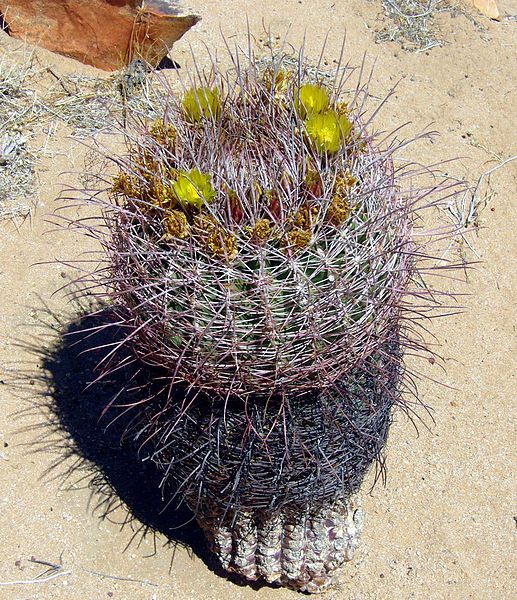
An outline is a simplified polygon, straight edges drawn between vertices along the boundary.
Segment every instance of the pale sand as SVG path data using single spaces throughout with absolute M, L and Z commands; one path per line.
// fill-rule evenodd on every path
M 400 414 L 391 430 L 387 451 L 388 480 L 385 488 L 380 484 L 364 500 L 367 524 L 355 559 L 345 570 L 338 587 L 325 597 L 335 599 L 510 599 L 515 585 L 515 478 L 512 472 L 512 444 L 515 439 L 515 361 L 515 267 L 517 222 L 514 201 L 516 162 L 494 173 L 491 184 L 496 195 L 481 216 L 481 228 L 474 242 L 481 261 L 470 274 L 468 287 L 446 284 L 470 295 L 462 300 L 467 312 L 433 323 L 432 331 L 442 343 L 446 371 L 429 364 L 420 366 L 424 374 L 445 383 L 449 388 L 425 381 L 420 384 L 421 397 L 433 407 L 436 424 L 429 431 L 420 425 L 418 437 L 408 420 Z M 18 414 L 30 399 L 42 404 L 38 379 L 18 394 L 10 382 L 24 371 L 38 371 L 38 358 L 15 343 L 36 336 L 38 322 L 51 323 L 42 306 L 63 317 L 71 312 L 62 295 L 51 296 L 72 271 L 59 265 L 30 266 L 59 257 L 75 259 L 88 244 L 62 232 L 43 235 L 51 227 L 45 222 L 64 181 L 78 182 L 74 176 L 61 176 L 61 171 L 83 168 L 84 150 L 61 132 L 49 141 L 47 156 L 39 162 L 41 201 L 32 218 L 17 229 L 9 222 L 0 222 L 0 307 L 0 403 L 0 581 L 25 580 L 44 570 L 27 562 L 30 557 L 62 563 L 72 573 L 42 584 L 0 587 L 1 599 L 124 599 L 231 600 L 295 598 L 295 593 L 282 589 L 240 587 L 214 574 L 201 559 L 185 550 L 168 548 L 164 534 L 131 537 L 139 522 L 120 528 L 127 512 L 120 507 L 104 521 L 96 507 L 100 497 L 89 488 L 88 469 L 72 474 L 76 490 L 64 490 L 68 483 L 45 473 L 60 451 L 47 433 L 49 452 L 31 453 L 48 428 L 25 427 L 46 423 L 45 411 L 32 410 L 22 419 Z M 433 143 L 421 143 L 409 154 L 425 163 L 461 156 L 448 172 L 474 183 L 482 172 L 495 165 L 491 152 L 506 158 L 515 153 L 516 105 L 514 89 L 515 23 L 482 21 L 487 31 L 480 32 L 464 17 L 438 17 L 447 46 L 418 54 L 404 53 L 396 44 L 376 45 L 366 24 L 374 24 L 379 5 L 356 0 L 342 2 L 295 0 L 250 2 L 207 2 L 191 1 L 205 19 L 174 48 L 173 56 L 183 67 L 188 63 L 189 43 L 203 62 L 203 44 L 222 49 L 219 26 L 231 37 L 238 31 L 241 40 L 249 17 L 251 31 L 259 37 L 262 18 L 281 36 L 291 22 L 290 40 L 297 45 L 306 29 L 308 53 L 315 58 L 327 31 L 331 30 L 326 58 L 337 59 L 342 33 L 347 29 L 347 52 L 352 64 L 358 64 L 366 50 L 369 64 L 378 61 L 371 92 L 381 97 L 402 76 L 395 96 L 381 114 L 376 125 L 388 129 L 410 120 L 409 133 L 416 133 L 429 123 L 442 135 Z M 43 64 L 52 64 L 56 72 L 97 72 L 41 50 L 37 52 Z M 157 587 L 87 574 L 83 569 L 157 583 Z M 0 35 L 0 54 L 20 45 Z M 515 5 L 501 3 L 503 11 L 515 12 Z M 52 474 L 63 473 L 73 458 Z

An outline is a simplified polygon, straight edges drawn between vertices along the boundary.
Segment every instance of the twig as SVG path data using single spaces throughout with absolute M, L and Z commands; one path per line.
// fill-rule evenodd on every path
M 75 92 L 72 91 L 68 89 L 63 80 L 60 76 L 55 73 L 51 67 L 47 67 L 47 72 L 51 74 L 59 83 L 64 90 L 68 95 L 72 95 L 77 92 L 77 85 Z
M 59 570 L 63 568 L 62 564 L 50 563 L 52 562 L 40 560 L 36 559 L 34 556 L 29 559 L 29 562 L 42 565 L 47 566 L 55 570 Z
M 496 153 L 485 146 L 479 143 L 472 141 L 471 144 L 473 147 L 478 148 L 484 150 L 487 154 L 491 155 L 495 159 L 500 162 L 504 162 L 502 156 Z
M 31 580 L 25 580 L 5 582 L 0 582 L 0 586 L 21 585 L 25 585 L 39 583 L 44 583 L 49 581 L 58 577 L 65 576 L 71 574 L 72 570 L 66 571 L 59 570 L 51 575 L 41 578 L 35 578 Z
M 474 193 L 475 194 L 478 190 L 484 178 L 488 177 L 494 172 L 501 168 L 507 164 L 517 159 L 517 155 L 508 158 L 504 160 L 494 167 L 481 175 L 476 186 Z
M 516 155 L 503 160 L 497 165 L 485 172 L 479 177 L 475 187 L 470 194 L 469 190 L 464 194 L 461 206 L 457 204 L 449 204 L 446 211 L 451 215 L 453 222 L 458 226 L 458 235 L 467 245 L 472 252 L 479 258 L 478 253 L 468 240 L 466 234 L 472 231 L 471 227 L 472 223 L 476 229 L 478 226 L 479 208 L 483 199 L 477 199 L 484 180 L 489 177 L 493 173 L 509 163 L 517 159 Z M 484 206 L 486 207 L 494 195 L 494 192 L 490 193 L 486 192 L 483 197 L 485 200 Z M 443 259 L 448 252 L 452 244 L 451 244 L 444 253 L 441 258 Z M 467 205 L 467 197 L 471 198 Z
M 136 579 L 127 577 L 123 577 L 112 575 L 107 574 L 91 570 L 81 567 L 81 570 L 87 573 L 98 576 L 104 578 L 112 579 L 116 580 L 133 582 L 151 586 L 156 587 L 160 587 L 156 583 L 145 580 Z
M 0 586 L 21 585 L 36 583 L 45 583 L 57 577 L 68 575 L 72 573 L 72 570 L 63 571 L 63 565 L 48 561 L 36 559 L 34 556 L 29 559 L 29 562 L 45 566 L 49 568 L 46 572 L 51 571 L 51 574 L 45 576 L 45 573 L 30 580 L 24 580 L 4 582 L 0 582 Z M 156 583 L 146 580 L 117 576 L 99 572 L 81 567 L 79 567 L 80 570 L 86 573 L 104 578 L 143 584 L 154 587 L 160 587 Z

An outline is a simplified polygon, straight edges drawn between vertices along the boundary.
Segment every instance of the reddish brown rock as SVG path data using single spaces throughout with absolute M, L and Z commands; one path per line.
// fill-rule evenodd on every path
M 107 70 L 115 70 L 127 64 L 135 58 L 141 58 L 153 65 L 158 64 L 175 42 L 201 18 L 175 0 L 0 0 L 0 12 L 11 35 L 20 38 L 91 65 Z

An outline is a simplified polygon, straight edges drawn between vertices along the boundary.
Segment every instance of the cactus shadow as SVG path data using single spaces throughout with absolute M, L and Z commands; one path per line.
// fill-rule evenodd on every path
M 124 385 L 131 375 L 126 368 L 112 374 L 109 378 L 96 382 L 96 366 L 106 354 L 106 347 L 118 342 L 121 334 L 114 326 L 92 333 L 92 329 L 109 323 L 112 318 L 108 310 L 93 316 L 80 317 L 66 327 L 57 344 L 42 352 L 41 361 L 48 417 L 44 446 L 46 450 L 57 450 L 57 457 L 47 470 L 47 475 L 57 478 L 65 489 L 86 488 L 90 489 L 89 510 L 102 519 L 115 523 L 124 531 L 129 531 L 130 537 L 124 551 L 150 537 L 156 554 L 159 534 L 165 536 L 165 547 L 187 547 L 214 571 L 218 569 L 205 543 L 203 535 L 186 506 L 168 502 L 160 489 L 161 476 L 154 464 L 143 456 L 133 441 L 124 435 L 132 417 L 128 414 L 115 419 L 113 413 L 101 416 L 107 403 Z M 50 438 L 55 447 L 49 448 Z
M 275 587 L 265 582 L 248 582 L 223 570 L 214 555 L 209 549 L 204 536 L 187 506 L 169 500 L 175 493 L 171 487 L 163 491 L 160 486 L 162 475 L 154 464 L 126 433 L 133 417 L 132 412 L 101 415 L 110 400 L 130 379 L 136 366 L 121 369 L 98 381 L 96 367 L 111 347 L 122 339 L 122 332 L 113 326 L 101 327 L 114 322 L 109 310 L 102 310 L 91 316 L 80 316 L 65 326 L 60 325 L 58 342 L 47 345 L 36 339 L 24 347 L 38 356 L 41 368 L 39 376 L 43 383 L 41 396 L 33 407 L 40 415 L 44 407 L 45 422 L 35 426 L 44 430 L 34 443 L 33 451 L 53 452 L 57 457 L 46 470 L 44 477 L 58 480 L 63 489 L 75 490 L 87 488 L 90 492 L 88 509 L 101 519 L 116 524 L 122 532 L 129 531 L 129 540 L 123 550 L 140 546 L 145 539 L 152 540 L 153 556 L 159 551 L 158 544 L 173 550 L 169 569 L 172 573 L 176 547 L 183 547 L 203 561 L 212 572 L 238 585 L 254 588 Z M 33 371 L 26 379 L 33 386 Z

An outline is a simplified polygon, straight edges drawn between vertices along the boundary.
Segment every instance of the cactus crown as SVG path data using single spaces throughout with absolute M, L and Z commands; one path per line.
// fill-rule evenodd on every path
M 171 389 L 177 383 L 219 398 L 287 399 L 332 387 L 389 344 L 394 332 L 402 331 L 401 346 L 419 352 L 425 347 L 414 329 L 440 304 L 441 294 L 421 286 L 419 261 L 426 253 L 415 244 L 413 231 L 419 209 L 442 201 L 441 184 L 433 181 L 429 188 L 406 188 L 404 177 L 432 172 L 413 163 L 394 168 L 393 153 L 409 142 L 387 136 L 382 144 L 373 132 L 364 108 L 369 88 L 361 83 L 350 93 L 353 69 L 339 67 L 336 77 L 326 77 L 299 58 L 274 57 L 264 69 L 253 57 L 245 67 L 239 53 L 231 55 L 235 70 L 222 72 L 215 63 L 207 74 L 199 69 L 182 94 L 170 93 L 159 121 L 134 120 L 132 129 L 125 129 L 128 154 L 112 158 L 119 171 L 107 183 L 108 200 L 87 191 L 90 200 L 103 208 L 103 224 L 94 230 L 89 220 L 83 225 L 88 235 L 95 234 L 104 246 L 105 266 L 96 276 L 127 329 L 126 346 L 144 363 L 164 369 Z
M 310 78 L 300 62 L 297 72 L 286 69 L 280 60 L 264 71 L 253 65 L 233 79 L 215 71 L 166 106 L 164 116 L 129 143 L 129 153 L 110 189 L 116 206 L 111 212 L 113 236 L 109 242 L 112 294 L 131 314 L 137 330 L 131 345 L 144 361 L 168 368 L 174 379 L 220 395 L 272 396 L 306 392 L 331 385 L 384 344 L 400 319 L 401 304 L 414 273 L 412 230 L 413 200 L 398 189 L 390 151 L 378 149 L 363 124 L 358 102 L 346 103 L 340 90 Z

